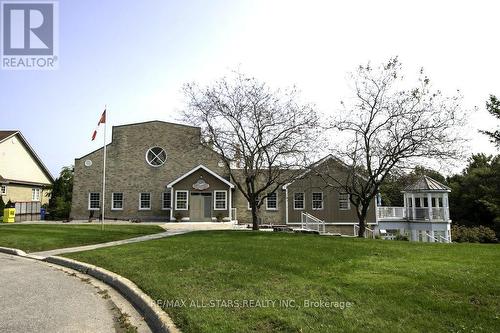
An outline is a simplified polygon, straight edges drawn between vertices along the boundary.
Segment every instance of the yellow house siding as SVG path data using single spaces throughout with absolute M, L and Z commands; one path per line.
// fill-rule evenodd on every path
M 6 184 L 6 194 L 1 196 L 6 204 L 9 200 L 12 202 L 32 202 L 32 188 L 41 188 L 41 195 L 40 199 L 42 204 L 48 203 L 49 198 L 45 195 L 48 191 L 44 191 L 41 187 L 25 185 L 11 184 Z
M 51 180 L 46 175 L 29 150 L 19 138 L 18 133 L 12 137 L 0 143 L 0 174 L 3 178 L 22 181 L 46 184 L 50 184 Z

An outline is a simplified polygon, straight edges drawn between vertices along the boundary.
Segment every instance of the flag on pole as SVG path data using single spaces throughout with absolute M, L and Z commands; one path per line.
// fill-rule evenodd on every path
M 96 137 L 98 128 L 100 124 L 105 124 L 106 122 L 106 109 L 105 109 L 102 114 L 96 128 L 93 133 L 92 136 L 92 141 L 94 141 Z

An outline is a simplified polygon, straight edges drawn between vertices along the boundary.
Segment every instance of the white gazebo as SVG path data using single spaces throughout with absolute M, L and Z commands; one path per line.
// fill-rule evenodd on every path
M 404 198 L 404 207 L 377 207 L 378 229 L 383 237 L 385 233 L 390 238 L 396 233 L 407 234 L 412 241 L 435 242 L 451 242 L 451 222 L 449 215 L 448 195 L 450 188 L 431 178 L 424 175 L 415 182 L 402 191 Z

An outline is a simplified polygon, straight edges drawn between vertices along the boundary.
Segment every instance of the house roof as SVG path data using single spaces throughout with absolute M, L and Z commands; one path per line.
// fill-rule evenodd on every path
M 34 158 L 37 163 L 42 170 L 44 174 L 48 177 L 52 184 L 54 182 L 54 178 L 47 167 L 45 165 L 25 138 L 20 131 L 16 130 L 2 130 L 4 131 L 0 131 L 0 143 L 4 141 L 13 136 L 17 135 L 21 141 L 25 146 L 28 150 L 29 152 Z
M 10 137 L 14 134 L 18 132 L 19 131 L 11 130 L 0 130 L 0 142 Z
M 427 191 L 434 192 L 450 192 L 451 190 L 450 188 L 435 180 L 425 175 L 422 175 L 413 183 L 405 188 L 403 192 L 423 192 Z
M 220 180 L 226 184 L 231 188 L 234 188 L 234 184 L 233 184 L 216 173 L 212 171 L 203 165 L 199 165 L 168 184 L 167 185 L 168 189 L 183 179 L 200 169 L 204 170 L 216 178 Z
M 285 189 L 290 185 L 294 183 L 295 181 L 304 177 L 316 168 L 328 161 L 332 160 L 339 164 L 341 166 L 345 168 L 349 168 L 349 166 L 343 161 L 339 158 L 331 154 L 328 154 L 308 167 L 304 172 L 288 183 L 282 186 L 284 187 L 281 188 Z M 357 174 L 363 179 L 365 179 L 365 177 L 361 175 Z

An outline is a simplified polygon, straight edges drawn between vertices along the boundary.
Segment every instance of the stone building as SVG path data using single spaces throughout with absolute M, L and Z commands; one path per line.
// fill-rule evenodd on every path
M 243 223 L 251 223 L 251 214 L 247 200 L 230 180 L 228 172 L 216 152 L 201 144 L 201 129 L 196 127 L 158 121 L 147 122 L 112 127 L 112 141 L 107 147 L 105 215 L 107 219 L 117 219 L 151 221 L 173 221 L 177 220 L 198 222 L 222 220 Z M 350 205 L 347 194 L 338 193 L 334 190 L 325 188 L 323 180 L 315 175 L 306 173 L 301 177 L 288 184 L 265 200 L 260 209 L 261 224 L 288 224 L 292 226 L 300 226 L 305 213 L 324 221 L 328 230 L 351 234 L 357 221 L 355 209 Z M 71 217 L 77 219 L 99 218 L 102 199 L 102 179 L 103 149 L 101 148 L 75 160 L 75 171 Z M 376 223 L 375 205 L 373 205 L 368 221 L 369 225 Z M 319 162 L 333 165 L 339 170 L 333 157 L 329 156 Z

